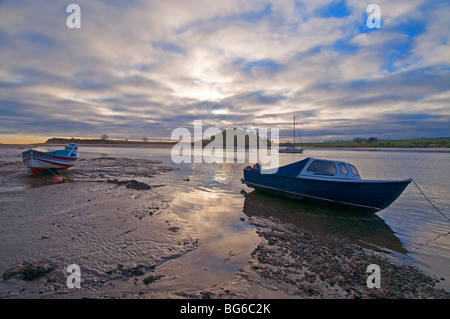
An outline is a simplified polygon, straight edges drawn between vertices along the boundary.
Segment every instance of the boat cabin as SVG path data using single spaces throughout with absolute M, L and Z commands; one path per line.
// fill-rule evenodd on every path
M 312 158 L 312 157 L 305 158 L 307 159 L 283 166 L 276 169 L 271 168 L 267 169 L 262 169 L 260 165 L 256 164 L 252 167 L 247 167 L 246 170 L 258 171 L 262 174 L 272 174 L 278 176 L 318 179 L 329 180 L 361 180 L 359 173 L 355 166 L 346 162 Z
M 312 177 L 316 178 L 319 177 L 330 178 L 337 179 L 335 178 L 344 179 L 361 180 L 359 173 L 355 166 L 346 162 L 340 161 L 336 161 L 320 159 L 312 158 L 307 158 L 308 161 L 306 162 L 305 166 L 300 173 L 298 177 Z

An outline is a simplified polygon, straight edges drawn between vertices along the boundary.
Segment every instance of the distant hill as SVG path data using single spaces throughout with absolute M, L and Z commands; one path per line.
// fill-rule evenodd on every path
M 296 143 L 296 145 L 311 147 L 344 147 L 399 148 L 426 148 L 430 147 L 437 148 L 450 148 L 450 137 L 439 137 L 437 138 L 427 138 L 397 139 L 356 138 L 351 141 L 329 141 L 310 143 Z M 119 145 L 175 145 L 179 141 L 146 141 L 106 139 L 60 138 L 53 137 L 47 140 L 44 144 L 65 144 L 74 143 L 82 145 L 90 144 Z M 236 146 L 238 141 L 244 141 L 245 148 L 256 145 L 258 146 L 265 140 L 253 133 L 247 133 L 241 129 L 238 128 L 234 129 L 227 129 L 209 139 L 203 139 L 202 142 L 203 147 L 209 144 L 217 138 L 222 140 L 224 147 L 226 147 L 226 137 L 228 132 L 230 136 L 234 136 L 234 142 L 230 141 L 231 145 Z M 293 144 L 288 142 L 280 142 L 279 147 L 289 146 Z M 267 139 L 267 144 L 270 148 L 271 141 Z
M 225 149 L 227 146 L 227 142 L 231 145 L 236 148 L 239 143 L 239 146 L 245 146 L 246 149 L 250 147 L 255 147 L 259 148 L 261 144 L 261 146 L 266 145 L 270 148 L 271 141 L 260 137 L 256 134 L 252 132 L 247 132 L 242 129 L 238 128 L 228 128 L 220 133 L 213 136 L 209 139 L 202 139 L 202 145 L 203 147 L 218 139 L 220 140 Z M 229 137 L 233 137 L 232 141 L 227 141 L 227 136 Z M 194 144 L 194 142 L 191 143 Z
M 70 138 L 49 138 L 44 144 L 65 144 L 74 143 L 82 145 L 85 144 L 97 144 L 118 145 L 122 144 L 131 145 L 171 145 L 176 142 L 170 141 L 136 141 L 108 139 L 92 139 Z

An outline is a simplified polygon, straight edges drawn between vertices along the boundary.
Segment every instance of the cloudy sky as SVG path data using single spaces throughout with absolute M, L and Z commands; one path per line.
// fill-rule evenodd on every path
M 291 138 L 292 118 L 295 114 L 304 141 L 375 136 L 379 138 L 427 137 L 450 136 L 450 2 L 423 0 L 351 0 L 341 1 L 319 0 L 216 0 L 73 0 L 69 1 L 31 0 L 0 0 L 0 142 L 43 141 L 49 137 L 99 137 L 102 133 L 114 138 L 169 140 L 173 129 L 183 126 L 193 131 L 193 120 L 202 120 L 205 127 L 279 128 L 282 140 Z M 68 29 L 66 21 L 70 14 L 65 11 L 71 2 L 81 7 L 81 28 Z M 367 27 L 367 6 L 375 2 L 381 9 L 381 29 Z

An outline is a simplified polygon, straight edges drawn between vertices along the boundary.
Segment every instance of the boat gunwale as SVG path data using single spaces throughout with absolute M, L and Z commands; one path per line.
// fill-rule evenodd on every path
M 39 156 L 48 158 L 52 158 L 56 159 L 60 158 L 63 160 L 75 161 L 78 159 L 78 155 L 76 153 L 75 156 L 69 156 L 55 153 L 59 151 L 45 152 L 39 151 L 31 149 L 26 151 L 22 152 L 22 159 L 24 159 L 30 156 L 35 157 L 39 157 Z M 31 154 L 29 153 L 32 152 Z
M 411 178 L 407 179 L 395 180 L 381 180 L 359 179 L 354 179 L 334 177 L 326 177 L 320 176 L 316 177 L 312 176 L 305 176 L 302 174 L 298 174 L 301 176 L 289 176 L 279 175 L 275 177 L 280 177 L 298 180 L 301 179 L 313 180 L 339 183 L 343 182 L 348 183 L 402 183 L 406 182 L 410 183 L 412 180 Z M 270 176 L 275 174 L 273 173 L 269 173 L 265 174 L 258 171 L 246 170 L 244 167 L 243 171 L 251 172 L 257 174 Z

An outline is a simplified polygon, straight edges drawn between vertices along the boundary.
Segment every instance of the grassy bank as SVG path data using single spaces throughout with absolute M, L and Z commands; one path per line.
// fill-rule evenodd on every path
M 426 148 L 431 147 L 450 148 L 450 137 L 440 137 L 438 138 L 425 138 L 403 139 L 378 139 L 374 138 L 364 139 L 357 139 L 346 141 L 329 141 L 309 143 L 303 143 L 303 146 L 310 147 L 365 147 L 398 148 Z M 292 145 L 289 143 L 280 143 L 280 146 Z

